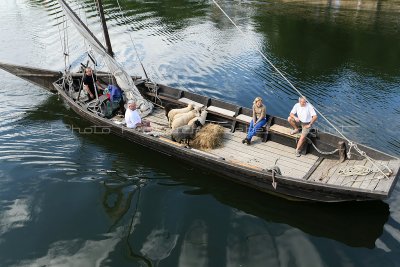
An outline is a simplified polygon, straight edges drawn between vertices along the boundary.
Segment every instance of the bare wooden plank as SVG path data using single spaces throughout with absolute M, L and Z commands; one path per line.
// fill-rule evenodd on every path
M 368 185 L 367 189 L 371 190 L 375 190 L 382 177 L 382 173 L 380 172 L 375 172 L 375 174 L 373 178 L 369 184 Z M 375 161 L 375 165 L 378 165 L 380 168 L 382 165 L 386 165 L 389 163 L 386 161 L 382 161 L 378 160 L 380 161 Z M 374 171 L 376 168 L 377 167 L 374 167 Z M 394 180 L 394 177 L 393 178 Z
M 301 135 L 301 133 L 293 134 L 294 135 L 290 134 L 290 133 L 292 129 L 290 128 L 275 124 L 271 126 L 270 129 L 271 132 L 275 132 L 288 137 L 295 139 L 299 139 Z
M 159 137 L 159 139 L 167 143 L 172 144 L 176 146 L 183 147 L 185 146 L 185 144 L 181 144 L 177 142 L 175 142 L 167 138 L 163 137 Z
M 281 158 L 286 160 L 294 165 L 299 165 L 304 166 L 308 168 L 312 166 L 318 158 L 316 158 L 313 160 L 307 159 L 309 160 L 300 160 L 293 155 L 292 153 L 288 153 L 281 150 L 275 148 L 271 148 L 266 145 L 254 145 L 248 146 L 241 143 L 241 140 L 228 139 L 224 139 L 224 146 L 228 147 L 232 147 L 237 150 L 244 151 L 252 155 L 262 156 L 266 154 L 268 155 L 268 157 L 274 156 L 274 158 Z
M 320 180 L 319 180 L 322 174 L 322 172 L 324 168 L 324 167 L 327 163 L 325 162 L 329 160 L 325 159 L 324 160 L 314 171 L 309 177 L 307 180 L 311 181 L 320 182 Z
M 367 177 L 369 178 L 365 179 L 364 180 L 360 185 L 359 188 L 363 189 L 367 189 L 369 184 L 376 178 L 374 178 L 376 174 L 377 173 L 373 172 Z M 367 162 L 365 166 L 373 170 L 374 169 L 375 169 L 373 165 L 370 161 L 367 161 Z
M 330 164 L 324 169 L 320 178 L 319 177 L 319 181 L 323 182 L 324 183 L 328 183 L 328 182 L 332 176 L 333 176 L 336 171 L 340 166 L 341 165 L 339 161 L 337 160 L 330 160 Z
M 320 157 L 308 171 L 303 178 L 304 180 L 308 180 L 308 179 L 312 174 L 318 167 L 322 162 L 324 159 L 325 158 Z
M 177 101 L 187 104 L 192 104 L 196 107 L 202 108 L 204 105 L 200 103 L 199 103 L 187 98 L 181 98 Z
M 351 187 L 356 179 L 356 177 L 354 176 L 348 176 L 340 175 L 344 178 L 343 179 L 339 179 L 338 177 L 338 182 L 340 181 L 340 185 L 339 182 L 338 185 L 342 186 Z M 365 164 L 365 161 L 363 160 L 350 160 L 348 164 L 347 163 L 346 168 L 352 167 L 359 165 L 361 165 Z M 340 169 L 342 170 L 346 169 L 343 167 Z
M 247 154 L 242 151 L 238 151 L 231 148 L 224 147 L 210 151 L 211 154 L 217 155 L 226 159 L 227 160 L 234 160 L 242 162 L 246 164 L 249 164 L 266 169 L 266 168 L 271 167 L 276 163 L 269 158 L 257 158 L 251 155 Z M 304 176 L 308 169 L 299 170 L 291 165 L 286 163 L 283 160 L 278 162 L 278 164 L 281 170 L 283 175 L 292 176 L 290 177 L 300 178 Z
M 238 160 L 228 160 L 228 162 L 234 163 L 234 164 L 245 167 L 253 169 L 260 171 L 262 171 L 264 168 L 259 167 L 249 164 L 242 162 Z
M 361 186 L 362 182 L 363 182 L 373 177 L 375 175 L 372 173 L 368 175 L 358 175 L 354 177 L 354 181 L 351 185 L 351 187 L 358 188 Z M 362 160 L 358 165 L 358 166 L 362 166 L 366 167 L 367 161 L 366 159 Z
M 235 118 L 238 120 L 243 122 L 250 123 L 252 119 L 252 117 L 242 114 L 240 114 Z
M 297 169 L 301 168 L 302 169 L 306 168 L 307 170 L 311 168 L 315 161 L 311 162 L 307 162 L 307 163 L 296 160 L 296 158 L 291 158 L 288 154 L 284 152 L 278 151 L 280 153 L 276 153 L 276 151 L 272 151 L 265 147 L 264 148 L 244 145 L 241 143 L 234 142 L 230 141 L 224 143 L 224 147 L 229 148 L 235 151 L 239 152 L 243 152 L 253 157 L 260 158 L 268 161 L 273 163 L 277 158 L 281 162 L 283 161 L 287 163 L 286 165 L 293 168 Z
M 337 161 L 335 160 L 328 159 L 324 159 L 324 160 L 317 168 L 308 179 L 310 181 L 314 181 L 319 182 L 323 181 L 328 171 Z
M 379 191 L 388 192 L 394 180 L 397 169 L 395 168 L 398 168 L 400 164 L 400 161 L 398 160 L 392 160 L 387 163 L 387 166 L 393 171 L 393 175 L 390 176 L 389 179 L 385 178 L 380 179 L 375 189 L 375 191 Z M 384 177 L 382 173 L 379 172 L 377 178 L 380 177 Z M 384 168 L 383 171 L 385 172 Z
M 340 185 L 344 178 L 345 177 L 341 175 L 340 172 L 343 168 L 346 168 L 349 163 L 352 164 L 350 160 L 347 160 L 341 163 L 339 162 L 341 161 L 336 160 L 339 164 L 335 171 L 331 176 L 327 182 L 329 184 Z
M 254 137 L 254 141 L 252 141 L 252 145 L 255 147 L 259 147 L 259 146 L 275 148 L 281 151 L 289 152 L 291 154 L 293 158 L 297 158 L 296 157 L 294 153 L 294 148 L 289 147 L 275 142 L 271 141 L 264 143 L 263 143 L 261 138 L 257 137 Z M 238 141 L 240 143 L 242 139 L 246 137 L 246 133 L 240 132 L 231 133 L 227 131 L 225 137 L 227 139 L 234 139 Z M 309 160 L 313 161 L 317 159 L 318 157 L 314 155 L 310 154 L 307 154 L 297 159 L 302 160 Z
M 303 165 L 303 164 L 312 165 L 319 158 L 315 156 L 311 157 L 296 157 L 294 153 L 294 150 L 290 151 L 291 152 L 286 151 L 285 146 L 274 142 L 272 142 L 253 144 L 249 146 L 241 144 L 241 140 L 243 139 L 237 137 L 233 137 L 228 134 L 223 138 L 228 141 L 232 140 L 240 144 L 241 146 L 245 148 L 253 151 L 259 153 L 263 153 L 268 152 L 284 157 L 292 159 L 293 163 Z
M 267 146 L 276 148 L 290 153 L 294 155 L 292 156 L 295 157 L 294 153 L 295 149 L 291 147 L 277 143 L 278 142 L 269 141 L 265 143 L 262 143 Z M 319 157 L 312 154 L 306 154 L 308 155 L 303 155 L 298 159 L 310 159 L 315 160 Z M 255 139 L 254 143 L 257 143 L 258 146 L 260 142 L 261 144 L 261 138 L 255 138 L 254 141 Z M 239 131 L 239 134 L 245 134 L 242 136 L 246 136 L 246 134 L 244 133 L 240 133 Z M 235 132 L 235 137 L 241 137 L 236 135 L 236 133 L 238 132 Z M 293 144 L 295 144 L 294 142 Z
M 210 105 L 212 106 L 207 107 L 207 111 L 209 111 L 217 114 L 221 114 L 228 117 L 234 117 L 235 113 L 234 111 L 229 110 L 214 106 Z
M 145 120 L 156 123 L 160 125 L 162 125 L 169 128 L 168 122 L 165 120 L 161 119 L 157 117 L 146 117 Z

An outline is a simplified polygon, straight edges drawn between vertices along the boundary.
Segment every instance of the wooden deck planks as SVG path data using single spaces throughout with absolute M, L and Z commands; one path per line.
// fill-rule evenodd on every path
M 372 172 L 371 174 L 365 175 L 358 175 L 354 177 L 352 177 L 352 181 L 354 182 L 350 182 L 349 186 L 353 187 L 354 188 L 359 188 L 363 182 L 368 180 L 373 177 L 374 174 Z M 364 159 L 356 165 L 361 166 L 368 167 L 366 164 L 369 162 L 365 159 Z
M 261 154 L 256 154 L 251 151 L 242 150 L 236 146 L 236 148 L 232 146 L 225 146 L 219 149 L 221 151 L 230 152 L 231 157 L 244 160 L 249 163 L 253 162 L 262 164 L 266 168 L 272 167 L 275 163 L 277 158 L 273 154 L 265 152 Z M 289 169 L 293 170 L 293 172 L 297 171 L 302 173 L 309 170 L 310 166 L 295 166 L 291 163 L 285 160 L 287 159 L 279 157 L 277 163 L 277 165 L 285 169 L 285 170 Z
M 247 164 L 252 164 L 258 167 L 260 166 L 265 169 L 273 166 L 278 158 L 277 165 L 281 168 L 282 174 L 290 176 L 297 178 L 302 178 L 314 164 L 318 158 L 316 156 L 315 160 L 308 163 L 300 163 L 295 161 L 283 153 L 277 154 L 273 152 L 269 151 L 267 146 L 262 146 L 266 143 L 262 143 L 255 145 L 251 146 L 247 146 L 241 143 L 241 138 L 237 138 L 231 139 L 227 138 L 224 143 L 222 148 L 215 149 L 209 152 L 222 157 L 226 159 L 232 160 L 241 161 Z
M 234 151 L 243 152 L 252 156 L 253 157 L 263 158 L 273 165 L 277 159 L 279 164 L 284 161 L 286 166 L 296 169 L 302 170 L 311 168 L 314 162 L 306 163 L 298 161 L 295 159 L 288 157 L 288 155 L 282 152 L 278 153 L 274 150 L 272 150 L 265 146 L 264 147 L 260 146 L 259 147 L 253 146 L 253 147 L 245 145 L 241 143 L 236 143 L 231 140 L 229 140 L 224 143 L 224 147 L 233 149 Z
M 164 110 L 160 108 L 154 108 L 153 112 L 144 118 L 144 120 L 150 121 L 151 127 L 160 134 L 162 134 L 166 136 L 170 134 L 172 130 L 169 128 L 167 119 L 165 116 Z
M 350 167 L 359 165 L 364 166 L 368 168 L 374 169 L 372 163 L 365 159 L 361 160 L 347 160 L 341 164 L 336 160 L 325 159 L 317 168 L 308 180 L 313 181 L 318 181 L 329 184 L 348 187 L 365 189 L 368 190 L 382 191 L 387 192 L 393 182 L 394 176 L 391 176 L 390 179 L 378 179 L 383 175 L 379 172 L 373 172 L 367 175 L 345 176 L 340 174 L 339 172 L 344 169 Z M 392 169 L 399 165 L 399 161 L 394 160 L 389 162 L 385 161 L 376 161 L 377 164 L 388 164 Z
M 254 168 L 264 169 L 268 169 L 268 168 L 273 166 L 274 162 L 269 162 L 265 159 L 258 159 L 253 156 L 240 152 L 225 148 L 216 149 L 211 151 L 210 153 L 217 156 L 222 157 L 226 160 L 235 163 L 240 162 L 242 163 L 237 165 L 248 166 L 254 166 Z M 290 177 L 302 179 L 301 178 L 305 175 L 306 171 L 300 171 L 286 166 L 278 163 L 280 168 L 283 175 Z
M 339 164 L 341 165 L 337 167 L 335 172 L 333 173 L 331 177 L 327 182 L 329 184 L 337 185 L 341 185 L 345 177 L 346 176 L 341 175 L 340 171 L 341 171 L 348 166 L 352 165 L 354 163 L 350 160 L 347 160 L 342 163 Z M 338 161 L 335 162 L 339 163 Z
M 338 174 L 340 167 L 340 162 L 337 160 L 330 160 L 330 165 L 323 173 L 323 179 L 321 180 L 320 181 L 324 183 L 329 184 L 329 181 L 332 180 L 331 182 L 332 182 L 337 179 L 335 178 L 339 175 Z
M 301 132 L 296 134 L 291 135 L 290 133 L 292 129 L 290 128 L 275 124 L 270 127 L 270 131 L 277 132 L 288 137 L 295 139 L 298 138 L 296 139 L 300 138 L 301 134 Z
M 270 141 L 263 143 L 259 137 L 254 137 L 254 141 L 252 141 L 252 145 L 248 146 L 244 145 L 241 143 L 242 139 L 246 137 L 246 133 L 236 132 L 234 133 L 226 132 L 225 137 L 223 137 L 227 140 L 231 140 L 240 143 L 241 146 L 246 147 L 250 149 L 259 149 L 264 151 L 268 150 L 277 154 L 296 160 L 293 162 L 297 163 L 302 162 L 300 163 L 312 164 L 319 158 L 311 154 L 305 155 L 300 156 L 302 157 L 296 157 L 294 153 L 294 149 L 280 144 L 275 142 Z
M 386 163 L 388 167 L 395 173 L 390 176 L 389 175 L 389 179 L 385 178 L 380 179 L 379 178 L 379 177 L 383 177 L 383 174 L 380 172 L 375 173 L 377 174 L 376 179 L 379 179 L 377 186 L 375 187 L 375 191 L 379 191 L 388 192 L 392 184 L 395 177 L 395 175 L 394 175 L 397 171 L 397 169 L 400 164 L 400 160 L 390 160 L 392 161 L 382 163 L 384 164 Z M 384 172 L 386 172 L 385 169 L 381 168 Z
M 300 179 L 311 169 L 314 163 L 318 160 L 317 156 L 311 154 L 303 155 L 299 158 L 295 157 L 293 148 L 270 141 L 265 143 L 258 137 L 253 138 L 252 145 L 248 146 L 241 143 L 242 139 L 246 136 L 246 132 L 236 132 L 232 133 L 226 128 L 224 139 L 223 147 L 209 151 L 203 151 L 201 152 L 212 156 L 225 158 L 227 161 L 238 165 L 259 170 L 267 169 L 273 166 L 278 158 L 277 164 L 280 168 L 283 175 Z M 334 185 L 365 189 L 373 191 L 379 191 L 388 192 L 395 176 L 393 176 L 388 179 L 379 179 L 383 174 L 375 172 L 365 176 L 350 176 L 346 177 L 340 174 L 339 171 L 351 166 L 362 165 L 373 169 L 373 165 L 367 160 L 350 160 L 340 163 L 336 160 L 324 159 L 321 163 L 310 176 L 308 180 Z M 168 123 L 163 109 L 156 108 L 153 113 L 146 117 L 146 120 L 150 121 L 156 130 L 164 132 L 168 140 L 171 131 L 168 127 Z M 393 160 L 389 162 L 376 161 L 379 164 L 389 164 L 392 169 L 399 166 L 399 160 Z
M 245 145 L 241 143 L 246 134 L 244 133 L 234 133 L 226 132 L 224 139 L 228 142 L 233 141 L 238 144 L 243 148 L 249 150 L 260 153 L 267 151 L 277 155 L 277 156 L 281 156 L 291 160 L 292 163 L 297 165 L 297 164 L 309 166 L 314 164 L 318 157 L 311 154 L 299 157 L 296 157 L 294 153 L 294 149 L 285 146 L 275 142 L 270 141 L 265 143 L 261 142 L 261 138 L 257 137 L 253 138 L 255 139 L 250 146 Z
M 285 175 L 296 178 L 302 178 L 319 158 L 313 155 L 306 155 L 299 158 L 295 157 L 293 149 L 274 142 L 263 143 L 259 137 L 254 137 L 254 141 L 251 146 L 244 145 L 241 141 L 246 135 L 246 133 L 240 132 L 231 133 L 228 128 L 225 130 L 224 143 L 222 148 L 212 150 L 204 153 L 208 153 L 215 156 L 222 157 L 233 162 L 241 162 L 242 165 L 247 166 L 253 166 L 256 168 L 266 169 L 273 166 L 278 159 L 277 164 L 281 169 L 283 175 Z M 145 118 L 152 123 L 153 128 L 158 131 L 164 130 L 166 138 L 168 134 L 167 122 L 163 109 L 155 109 L 152 114 Z
M 325 183 L 327 182 L 330 176 L 328 176 L 332 174 L 336 171 L 338 160 L 324 159 L 324 161 L 318 166 L 314 172 L 309 178 L 308 180 L 313 181 Z

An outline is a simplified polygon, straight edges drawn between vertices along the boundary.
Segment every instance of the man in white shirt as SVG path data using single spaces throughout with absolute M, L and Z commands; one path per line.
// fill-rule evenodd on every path
M 142 129 L 146 132 L 147 132 L 151 131 L 150 124 L 150 122 L 142 120 L 137 110 L 136 109 L 136 104 L 133 100 L 129 100 L 128 103 L 128 109 L 126 109 L 125 116 L 125 121 L 128 128 L 133 128 L 142 127 Z
M 317 119 L 316 113 L 312 105 L 308 103 L 304 97 L 299 97 L 299 103 L 296 103 L 291 111 L 289 116 L 288 121 L 293 128 L 295 129 L 291 131 L 291 134 L 295 134 L 299 132 L 299 126 L 303 127 L 302 128 L 302 132 L 298 142 L 295 153 L 298 158 L 300 155 L 300 151 L 306 139 L 306 137 L 310 130 L 312 125 L 314 124 Z

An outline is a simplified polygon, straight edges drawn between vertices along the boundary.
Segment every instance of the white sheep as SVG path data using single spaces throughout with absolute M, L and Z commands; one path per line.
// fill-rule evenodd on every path
M 173 122 L 176 118 L 177 119 L 182 116 L 187 116 L 186 114 L 190 112 L 193 111 L 197 111 L 196 115 L 197 117 L 201 115 L 200 114 L 201 107 L 196 107 L 196 106 L 192 109 L 194 110 L 189 111 L 189 112 L 176 114 L 172 120 L 171 118 L 171 126 Z
M 186 113 L 180 114 L 179 113 L 179 117 L 175 116 L 172 122 L 171 127 L 173 129 L 177 128 L 181 126 L 187 125 L 190 120 L 197 116 L 199 116 L 199 112 L 198 108 L 193 110 Z
M 206 110 L 202 110 L 201 113 L 201 115 L 196 117 L 192 119 L 188 122 L 188 125 L 192 125 L 197 119 L 201 124 L 203 126 L 205 125 L 205 121 L 208 113 Z
M 179 109 L 173 109 L 168 112 L 169 127 L 170 126 L 171 126 L 174 118 L 177 114 L 186 113 L 190 111 L 194 108 L 194 106 L 191 102 L 187 107 Z

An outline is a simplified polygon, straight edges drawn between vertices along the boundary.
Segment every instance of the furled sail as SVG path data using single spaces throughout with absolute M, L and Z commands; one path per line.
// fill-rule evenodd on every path
M 145 99 L 143 97 L 135 85 L 131 77 L 117 61 L 107 53 L 107 50 L 88 28 L 75 13 L 64 0 L 58 0 L 58 1 L 66 15 L 71 21 L 79 32 L 90 44 L 94 51 L 104 58 L 106 64 L 109 70 L 114 77 L 118 85 L 125 93 L 126 97 L 130 100 L 134 100 L 136 103 L 138 111 L 140 111 L 142 117 L 146 116 L 151 113 L 153 108 L 153 104 Z

